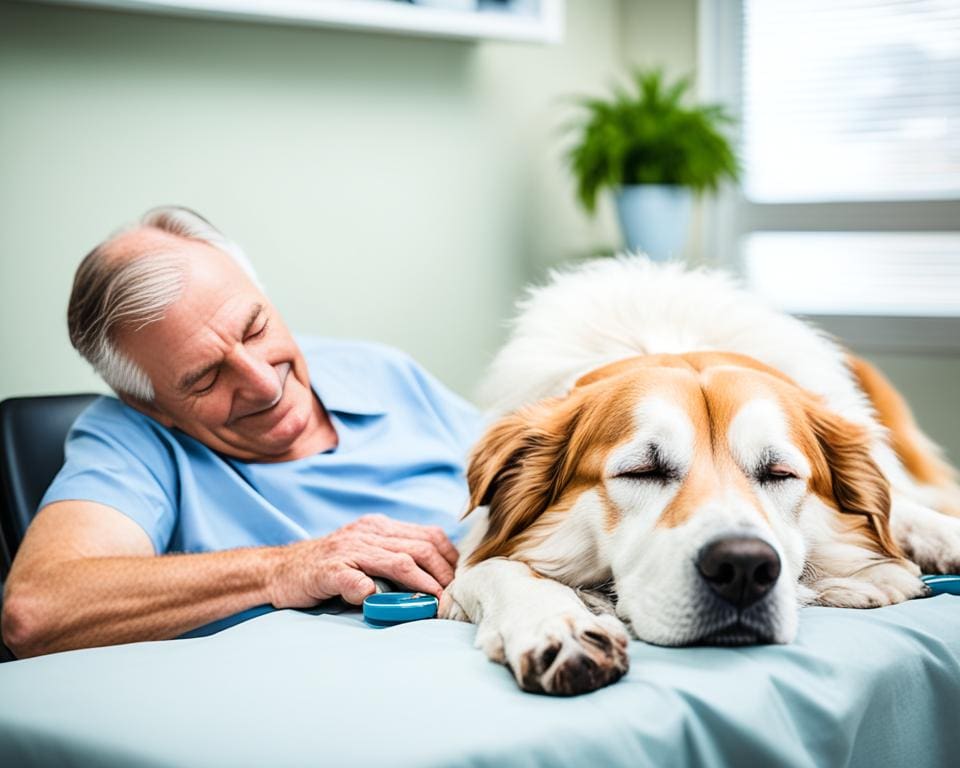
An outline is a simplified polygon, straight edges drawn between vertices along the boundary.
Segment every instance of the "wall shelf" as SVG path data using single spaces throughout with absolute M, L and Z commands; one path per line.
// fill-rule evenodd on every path
M 389 0 L 40 0 L 61 5 L 86 6 L 131 11 L 258 22 L 312 25 L 378 32 L 461 39 L 492 39 L 522 42 L 558 43 L 562 40 L 564 24 L 564 0 L 515 0 L 504 2 L 481 2 L 479 10 L 460 10 L 437 8 Z

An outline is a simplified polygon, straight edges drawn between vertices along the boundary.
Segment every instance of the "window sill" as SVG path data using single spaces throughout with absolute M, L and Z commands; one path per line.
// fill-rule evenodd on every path
M 858 352 L 883 352 L 951 356 L 960 356 L 960 317 L 952 316 L 933 317 L 823 314 L 808 314 L 794 313 L 800 318 L 808 321 L 839 339 L 843 344 Z

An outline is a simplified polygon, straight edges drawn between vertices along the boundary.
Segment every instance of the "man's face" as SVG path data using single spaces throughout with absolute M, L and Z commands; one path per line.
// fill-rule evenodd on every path
M 176 427 L 218 452 L 251 461 L 276 461 L 300 458 L 315 441 L 321 410 L 311 391 L 306 361 L 275 308 L 229 256 L 207 244 L 153 232 L 139 235 L 155 243 L 159 237 L 166 251 L 173 247 L 186 263 L 186 277 L 181 297 L 167 309 L 163 318 L 142 328 L 124 330 L 116 340 L 121 350 L 143 368 L 156 389 L 153 403 L 128 402 L 169 427 Z

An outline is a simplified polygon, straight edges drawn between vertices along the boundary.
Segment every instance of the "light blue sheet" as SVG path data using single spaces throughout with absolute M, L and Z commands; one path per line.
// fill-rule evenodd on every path
M 521 693 L 505 668 L 489 663 L 472 645 L 474 626 L 428 620 L 377 631 L 364 625 L 358 614 L 322 615 L 285 611 L 265 615 L 211 637 L 70 652 L 0 666 L 0 765 L 365 766 L 770 766 L 947 766 L 960 764 L 960 598 L 943 596 L 872 611 L 811 608 L 803 611 L 799 639 L 792 646 L 668 649 L 632 642 L 630 675 L 611 687 L 579 698 L 561 699 Z

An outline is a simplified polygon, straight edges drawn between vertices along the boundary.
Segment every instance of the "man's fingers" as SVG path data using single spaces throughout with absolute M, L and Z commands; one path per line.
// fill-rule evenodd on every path
M 450 565 L 455 568 L 458 562 L 459 557 L 459 553 L 455 546 L 447 536 L 443 529 L 437 526 L 430 526 L 426 528 L 433 531 L 431 540 L 437 547 L 440 552 Z
M 434 595 L 439 598 L 442 593 L 442 587 L 431 575 L 418 566 L 413 557 L 407 554 L 396 553 L 381 549 L 368 554 L 361 559 L 357 559 L 357 564 L 367 575 L 384 577 L 408 589 Z
M 441 528 L 402 522 L 378 514 L 364 516 L 329 537 L 328 542 L 329 553 L 339 560 L 345 572 L 337 573 L 336 582 L 340 595 L 349 602 L 358 604 L 376 589 L 371 577 L 383 577 L 407 589 L 440 596 L 444 587 L 452 581 L 458 553 Z
M 411 538 L 431 542 L 451 566 L 455 567 L 459 556 L 458 552 L 441 527 L 415 524 L 396 520 L 380 514 L 366 515 L 359 519 L 375 533 L 385 536 L 391 536 L 399 538 Z
M 372 579 L 361 571 L 346 566 L 337 573 L 336 581 L 340 596 L 347 602 L 356 605 L 362 604 L 364 599 L 375 592 L 375 585 Z
M 370 544 L 397 553 L 405 553 L 412 556 L 417 565 L 431 575 L 444 588 L 454 577 L 454 569 L 450 564 L 440 553 L 432 542 L 416 539 L 375 536 L 369 539 Z

